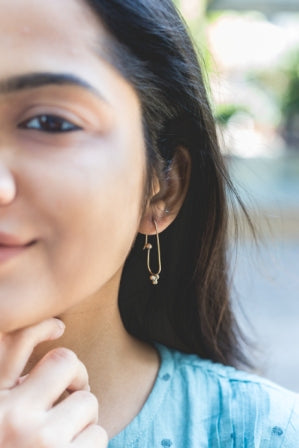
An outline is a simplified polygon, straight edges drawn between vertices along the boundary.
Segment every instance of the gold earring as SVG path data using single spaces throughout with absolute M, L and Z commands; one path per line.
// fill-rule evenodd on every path
M 160 279 L 159 275 L 161 271 L 161 261 L 160 244 L 158 231 L 156 222 L 157 221 L 153 220 L 154 226 L 155 224 L 156 234 L 157 246 L 158 266 L 158 271 L 157 273 L 153 273 L 150 266 L 150 252 L 152 248 L 152 243 L 151 245 L 148 241 L 148 235 L 145 236 L 145 243 L 143 249 L 147 249 L 147 268 L 150 274 L 150 281 L 151 279 L 153 285 L 157 285 L 158 283 L 159 277 Z

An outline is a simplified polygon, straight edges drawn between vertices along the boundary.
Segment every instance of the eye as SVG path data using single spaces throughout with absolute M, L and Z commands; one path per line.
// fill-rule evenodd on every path
M 22 129 L 31 129 L 43 132 L 50 133 L 62 133 L 80 130 L 82 129 L 69 121 L 61 117 L 53 115 L 39 115 L 20 123 L 18 127 Z

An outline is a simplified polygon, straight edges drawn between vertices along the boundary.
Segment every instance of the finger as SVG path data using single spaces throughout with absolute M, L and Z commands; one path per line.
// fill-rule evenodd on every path
M 91 425 L 88 427 L 78 435 L 70 445 L 73 448 L 107 448 L 108 444 L 108 437 L 106 432 L 101 426 L 95 425 Z
M 89 390 L 87 370 L 83 364 L 71 350 L 64 348 L 57 348 L 47 353 L 36 365 L 28 375 L 24 382 L 12 390 L 16 397 L 21 396 L 28 404 L 33 403 L 43 409 L 50 409 L 66 389 L 73 390 Z
M 63 446 L 72 440 L 82 431 L 88 426 L 92 424 L 96 424 L 98 421 L 98 401 L 94 395 L 86 391 L 76 391 L 67 398 L 52 408 L 48 413 L 46 424 L 47 424 L 48 428 L 59 428 L 56 432 L 59 438 L 56 442 Z
M 23 371 L 32 352 L 36 345 L 43 341 L 57 339 L 63 334 L 65 326 L 59 319 L 51 318 L 40 323 L 26 328 L 2 335 L 0 342 L 0 389 L 6 389 L 14 386 Z
M 26 379 L 28 376 L 28 374 L 25 375 L 20 377 L 19 377 L 16 382 L 15 385 L 19 385 L 23 383 Z

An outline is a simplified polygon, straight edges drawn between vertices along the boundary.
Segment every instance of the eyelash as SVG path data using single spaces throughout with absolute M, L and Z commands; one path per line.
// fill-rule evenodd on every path
M 19 124 L 18 127 L 21 129 L 29 129 L 47 133 L 52 134 L 64 133 L 82 130 L 82 128 L 63 118 L 55 115 L 47 114 L 42 114 L 31 118 Z M 50 129 L 45 129 L 46 125 L 50 125 Z

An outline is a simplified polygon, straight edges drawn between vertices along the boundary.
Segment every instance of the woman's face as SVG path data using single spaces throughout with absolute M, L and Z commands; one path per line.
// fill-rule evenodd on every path
M 0 22 L 0 244 L 2 232 L 14 236 L 23 247 L 14 254 L 11 249 L 0 247 L 0 331 L 7 331 L 33 323 L 46 317 L 58 315 L 83 299 L 105 290 L 118 281 L 122 267 L 138 230 L 145 177 L 145 151 L 142 132 L 140 103 L 132 87 L 110 66 L 98 57 L 97 50 L 101 45 L 103 33 L 97 20 L 82 1 L 70 0 L 0 0 L 1 9 Z

